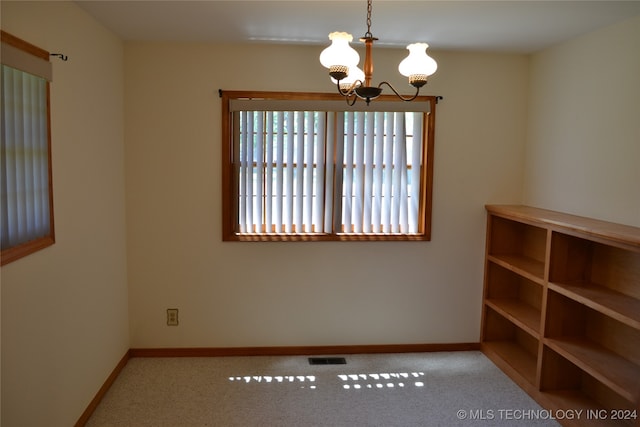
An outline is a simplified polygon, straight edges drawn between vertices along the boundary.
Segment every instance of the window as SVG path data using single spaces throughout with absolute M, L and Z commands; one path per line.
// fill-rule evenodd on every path
M 434 130 L 436 97 L 424 96 L 411 103 L 396 101 L 395 97 L 381 97 L 368 106 L 361 102 L 350 108 L 339 94 L 315 94 L 221 91 L 223 111 L 223 240 L 235 241 L 306 240 L 430 240 Z
M 49 97 L 49 83 L 52 74 L 49 53 L 3 31 L 2 36 L 1 104 L 2 110 L 1 117 L 2 123 L 0 153 L 0 215 L 1 265 L 6 264 L 48 246 L 54 243 L 53 209 L 51 168 Z

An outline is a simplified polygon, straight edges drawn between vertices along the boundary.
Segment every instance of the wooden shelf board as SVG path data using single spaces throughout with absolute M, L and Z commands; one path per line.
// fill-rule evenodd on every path
M 544 280 L 544 263 L 541 261 L 519 255 L 507 254 L 494 254 L 487 256 L 489 260 L 507 269 L 523 276 L 539 284 L 542 284 Z
M 637 404 L 640 400 L 640 388 L 639 384 L 640 374 L 640 367 L 599 345 L 584 339 L 570 338 L 555 339 L 547 338 L 544 343 L 558 353 L 629 401 Z
M 494 298 L 486 300 L 486 304 L 505 317 L 538 340 L 540 337 L 540 326 L 541 312 L 538 310 L 516 299 L 500 298 Z
M 549 283 L 549 288 L 563 295 L 589 307 L 621 322 L 635 329 L 640 329 L 640 301 L 634 298 L 598 285 L 585 283 L 578 283 L 574 284 L 564 283 Z
M 529 385 L 535 385 L 536 381 L 536 369 L 537 365 L 536 358 L 514 342 L 504 341 L 486 341 L 482 343 L 483 351 L 490 356 L 496 356 L 501 360 L 496 360 L 492 358 L 503 370 L 508 372 L 512 378 L 516 374 Z M 517 378 L 514 378 L 518 383 Z

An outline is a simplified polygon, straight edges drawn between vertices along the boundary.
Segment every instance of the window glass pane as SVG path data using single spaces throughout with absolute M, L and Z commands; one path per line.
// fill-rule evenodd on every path
M 0 171 L 1 225 L 1 242 L 3 250 L 49 235 L 50 231 L 49 178 L 47 83 L 44 79 L 2 64 L 2 123 Z
M 240 149 L 237 161 L 240 165 L 237 179 L 239 183 L 239 233 L 324 233 L 328 232 L 354 234 L 417 233 L 422 142 L 421 132 L 414 136 L 415 130 L 422 128 L 423 113 L 400 112 L 386 113 L 299 111 L 294 112 L 242 111 L 240 115 Z M 335 181 L 325 179 L 325 174 L 339 174 L 341 204 L 328 211 L 324 205 L 334 201 L 325 199 L 327 187 Z M 342 115 L 342 137 L 338 141 L 326 128 L 327 116 Z M 332 212 L 339 217 L 339 227 L 335 230 L 325 230 L 324 225 L 333 223 L 324 217 Z M 336 169 L 335 159 L 325 156 L 338 145 L 344 160 Z M 330 194 L 337 188 L 332 186 Z

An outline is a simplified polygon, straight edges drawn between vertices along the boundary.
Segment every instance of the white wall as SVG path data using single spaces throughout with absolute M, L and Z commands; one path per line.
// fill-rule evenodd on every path
M 640 86 L 638 77 L 640 73 L 640 16 L 633 19 L 588 34 L 539 53 L 532 57 L 525 187 L 525 202 L 532 205 L 636 226 L 640 226 Z
M 486 202 L 521 202 L 528 59 L 524 56 L 431 52 L 441 68 L 426 87 L 426 93 L 445 96 L 437 110 L 435 150 L 433 240 L 428 242 L 221 243 L 220 101 L 217 89 L 238 90 L 331 91 L 335 90 L 317 59 L 322 47 L 270 45 L 226 45 L 126 42 L 125 51 L 127 221 L 131 334 L 131 347 L 196 347 L 338 345 L 412 343 L 477 342 L 479 338 Z M 396 70 L 406 51 L 378 49 L 375 53 L 375 80 L 388 79 L 408 93 L 411 89 Z M 180 327 L 166 327 L 166 308 L 180 308 Z
M 70 57 L 68 63 L 53 59 L 54 81 L 51 88 L 53 177 L 56 244 L 49 248 L 2 267 L 2 423 L 6 426 L 72 426 L 129 347 L 126 259 L 123 134 L 123 44 L 71 2 L 1 2 L 2 29 L 52 52 L 62 52 Z

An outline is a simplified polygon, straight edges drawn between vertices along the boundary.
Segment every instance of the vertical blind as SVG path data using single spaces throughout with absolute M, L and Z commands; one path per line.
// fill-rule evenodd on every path
M 2 127 L 0 172 L 1 230 L 1 244 L 4 249 L 46 236 L 50 233 L 48 147 L 47 80 L 2 64 Z
M 234 112 L 234 143 L 233 162 L 238 185 L 237 233 L 259 234 L 270 233 L 320 234 L 326 233 L 363 234 L 416 234 L 421 231 L 419 224 L 420 197 L 423 167 L 423 149 L 425 112 L 387 111 L 321 111 L 314 109 L 282 111 L 262 109 L 243 109 Z

